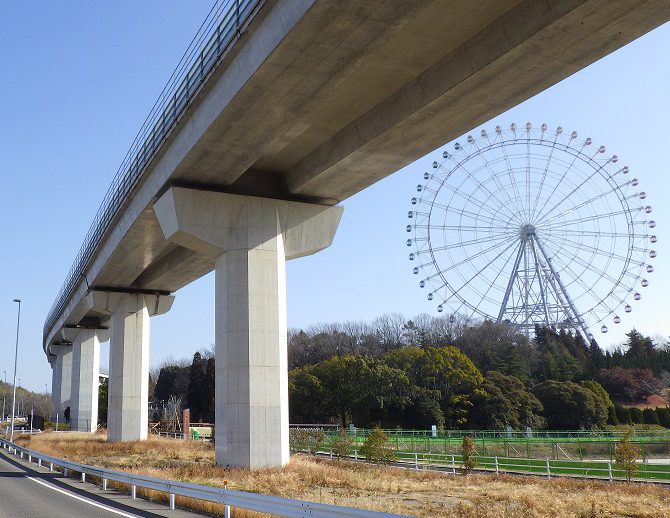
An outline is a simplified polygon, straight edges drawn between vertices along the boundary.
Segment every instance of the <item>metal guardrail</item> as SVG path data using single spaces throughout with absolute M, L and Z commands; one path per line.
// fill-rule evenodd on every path
M 385 513 L 284 498 L 217 487 L 207 486 L 132 474 L 90 466 L 54 457 L 16 445 L 0 438 L 0 446 L 22 457 L 27 456 L 29 462 L 37 461 L 39 465 L 47 463 L 52 472 L 56 466 L 62 468 L 66 477 L 69 470 L 81 474 L 83 482 L 87 474 L 101 479 L 103 489 L 107 490 L 107 481 L 113 481 L 130 486 L 132 497 L 136 498 L 136 488 L 145 488 L 169 494 L 170 509 L 175 510 L 175 496 L 182 496 L 221 504 L 227 507 L 234 507 L 248 510 L 294 518 L 397 518 L 403 515 Z
M 266 0 L 222 0 L 215 3 L 184 54 L 144 122 L 113 179 L 99 208 L 80 249 L 48 314 L 44 326 L 44 340 L 78 284 L 110 225 L 131 192 L 138 184 L 147 166 L 216 65 L 238 39 L 240 32 L 251 20 Z

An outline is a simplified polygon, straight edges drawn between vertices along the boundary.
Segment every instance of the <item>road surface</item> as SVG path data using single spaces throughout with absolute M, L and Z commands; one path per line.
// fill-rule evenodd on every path
M 46 469 L 28 463 L 8 454 L 6 450 L 0 450 L 0 518 L 65 518 L 82 517 L 91 518 L 130 517 L 167 517 L 175 518 L 201 516 L 181 511 L 169 511 L 168 507 L 160 504 L 140 499 L 132 500 L 130 496 L 113 491 L 103 491 L 96 486 L 73 479 L 64 479 L 61 473 L 51 473 Z

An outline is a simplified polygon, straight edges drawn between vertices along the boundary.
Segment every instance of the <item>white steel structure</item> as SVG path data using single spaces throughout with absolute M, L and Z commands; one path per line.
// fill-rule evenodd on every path
M 424 175 L 409 213 L 407 246 L 412 249 L 409 258 L 428 299 L 437 303 L 437 311 L 511 323 L 530 335 L 536 325 L 573 330 L 590 341 L 595 325 L 605 334 L 608 323 L 620 324 L 622 314 L 632 312 L 632 304 L 642 298 L 640 289 L 648 286 L 647 275 L 654 270 L 649 261 L 657 255 L 649 246 L 658 240 L 652 231 L 656 224 L 649 216 L 652 211 L 636 177 L 602 146 L 594 145 L 591 138 L 580 138 L 577 132 L 565 132 L 560 126 L 550 130 L 545 123 L 535 129 L 528 123 L 520 128 L 514 124 L 504 131 L 499 125 L 491 133 L 483 129 L 478 139 L 469 134 L 441 156 Z

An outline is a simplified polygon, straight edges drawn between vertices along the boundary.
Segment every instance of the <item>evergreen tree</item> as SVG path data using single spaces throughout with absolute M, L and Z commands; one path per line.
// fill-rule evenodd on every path
M 201 354 L 197 351 L 194 355 L 190 371 L 187 398 L 188 406 L 190 410 L 191 419 L 194 423 L 202 420 L 205 407 L 206 407 L 205 382 L 205 372 Z
M 204 418 L 207 423 L 215 423 L 215 358 L 212 357 L 207 360 L 205 377 L 204 382 L 204 399 L 205 403 Z
M 653 425 L 651 424 L 660 425 L 659 419 L 657 414 L 655 410 L 651 408 L 645 408 L 643 411 L 644 424 Z
M 108 377 L 102 380 L 99 386 L 98 399 L 98 423 L 106 425 L 107 421 L 108 411 Z
M 644 418 L 642 410 L 636 407 L 629 407 L 630 412 L 631 422 L 634 424 L 643 424 L 644 422 Z

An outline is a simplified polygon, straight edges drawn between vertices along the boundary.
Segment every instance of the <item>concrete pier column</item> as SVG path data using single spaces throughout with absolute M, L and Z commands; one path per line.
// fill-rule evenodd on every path
M 146 440 L 148 435 L 148 392 L 149 370 L 149 317 L 165 313 L 171 308 L 174 298 L 170 295 L 155 295 L 143 293 L 140 289 L 137 294 L 124 291 L 117 292 L 112 289 L 92 290 L 87 296 L 87 303 L 90 309 L 109 317 L 110 327 L 110 336 L 108 400 L 108 441 L 121 441 Z
M 72 383 L 71 412 L 70 416 L 71 430 L 85 432 L 93 432 L 97 429 L 98 413 L 98 400 L 100 357 L 100 338 L 96 329 L 81 329 L 75 334 L 73 342 Z
M 149 313 L 143 295 L 126 295 L 121 297 L 118 305 L 111 318 L 111 337 L 109 363 L 108 408 L 108 441 L 118 441 L 145 440 L 148 434 L 148 386 L 149 364 Z
M 71 386 L 72 364 L 73 355 L 71 346 L 63 345 L 54 345 L 51 348 L 56 357 L 53 363 L 52 380 L 52 401 L 54 418 L 57 413 L 61 422 L 64 422 L 64 412 L 67 407 L 71 406 Z M 11 407 L 9 411 L 11 414 Z
M 154 206 L 165 237 L 175 243 L 215 258 L 216 292 L 215 324 L 216 376 L 216 464 L 248 468 L 285 465 L 289 457 L 288 421 L 287 338 L 285 260 L 314 253 L 331 245 L 343 208 L 180 188 L 170 188 Z

